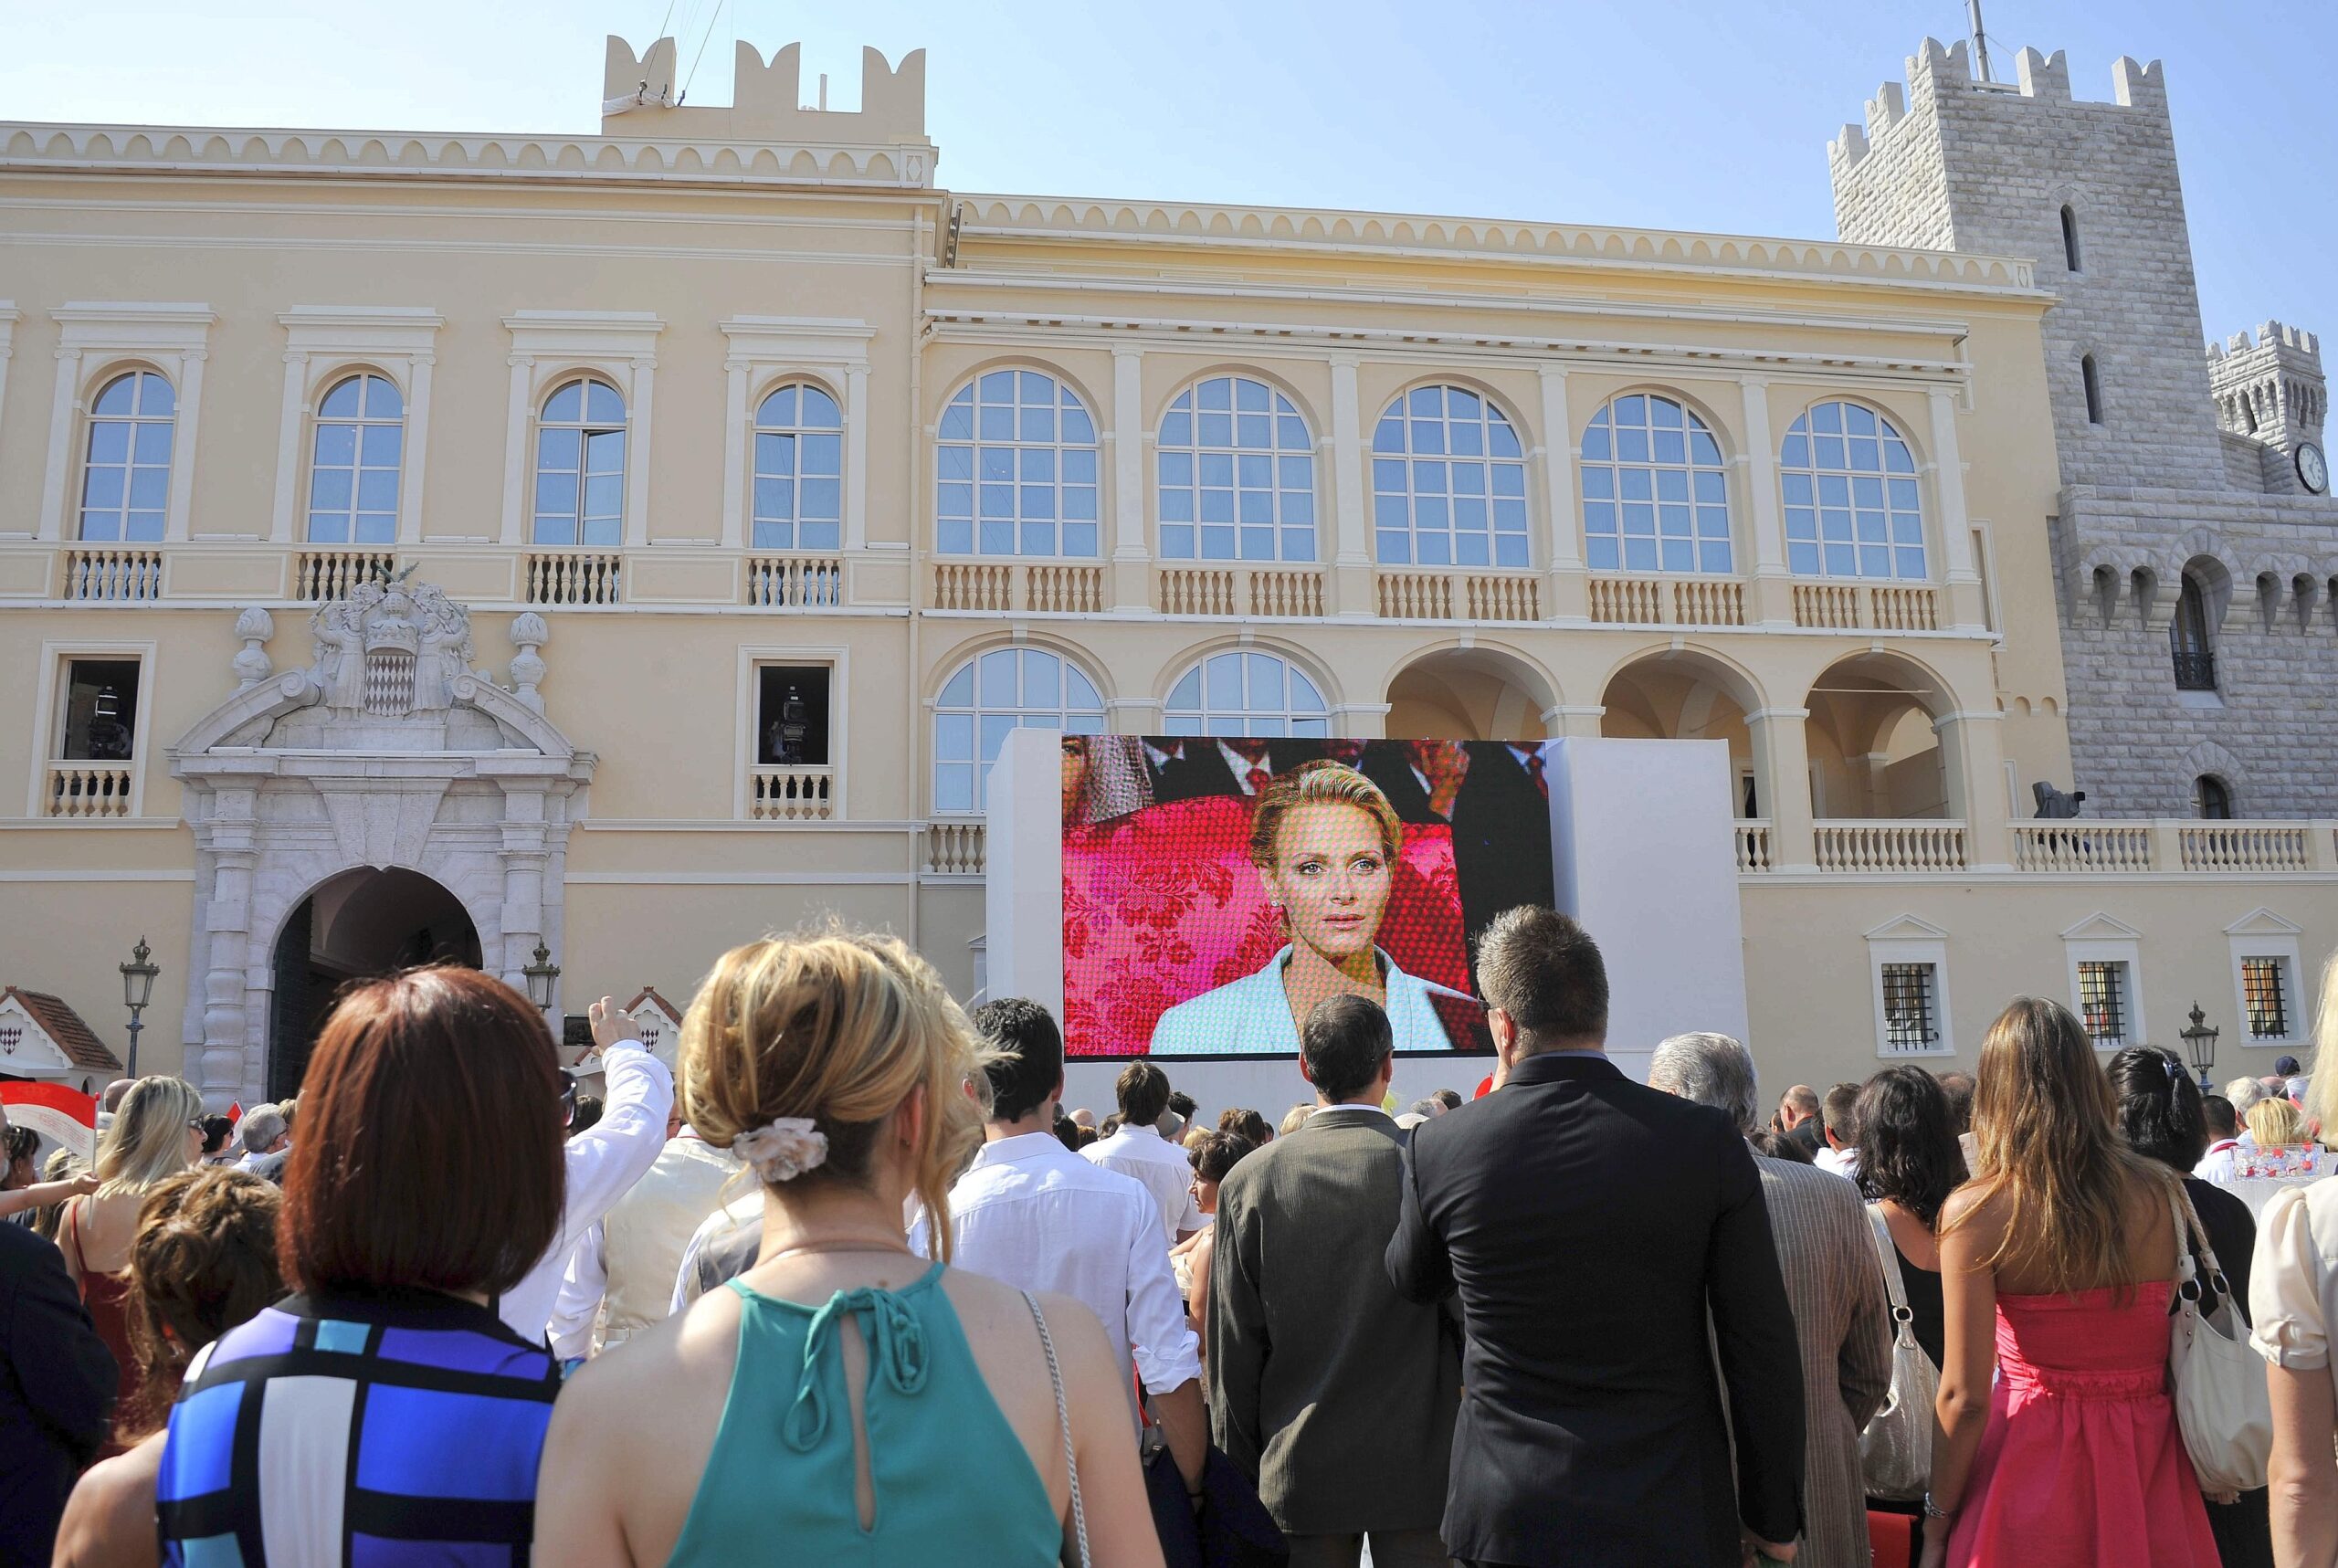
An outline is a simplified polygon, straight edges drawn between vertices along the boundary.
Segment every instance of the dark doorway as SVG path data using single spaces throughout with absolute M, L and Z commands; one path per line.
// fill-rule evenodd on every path
M 424 963 L 447 963 L 479 968 L 483 955 L 476 928 L 458 900 L 435 879 L 403 868 L 352 869 L 321 884 L 290 914 L 276 943 L 273 970 L 275 982 L 266 1089 L 272 1101 L 297 1094 L 315 1038 L 340 992 L 348 983 Z

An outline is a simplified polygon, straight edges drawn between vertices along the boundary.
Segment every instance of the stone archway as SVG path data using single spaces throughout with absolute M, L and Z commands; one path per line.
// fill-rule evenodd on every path
M 194 976 L 182 1032 L 189 1076 L 213 1104 L 264 1098 L 275 1009 L 274 943 L 296 909 L 320 886 L 355 868 L 403 868 L 444 888 L 470 920 L 482 968 L 519 987 L 536 942 L 561 950 L 565 847 L 572 822 L 582 816 L 595 757 L 574 748 L 542 714 L 543 619 L 531 611 L 513 617 L 510 690 L 472 668 L 469 612 L 432 585 L 371 581 L 311 616 L 315 655 L 309 668 L 275 673 L 264 647 L 275 631 L 267 611 L 245 610 L 236 626 L 246 646 L 234 660 L 241 689 L 196 722 L 170 752 L 196 841 L 196 911 L 188 964 Z
M 270 946 L 272 994 L 265 1066 L 266 1097 L 274 1101 L 297 1093 L 313 1042 L 339 992 L 347 984 L 424 963 L 450 963 L 478 969 L 483 955 L 476 922 L 458 897 L 432 879 L 404 868 L 354 868 L 325 880 L 291 908 Z

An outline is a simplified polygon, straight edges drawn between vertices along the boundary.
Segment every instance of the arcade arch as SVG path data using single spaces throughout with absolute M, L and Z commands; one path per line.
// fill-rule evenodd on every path
M 1395 672 L 1387 686 L 1385 732 L 1391 739 L 1521 741 L 1548 738 L 1547 716 L 1559 703 L 1555 686 L 1542 671 L 1517 656 L 1488 647 L 1456 647 L 1430 652 L 1410 661 Z

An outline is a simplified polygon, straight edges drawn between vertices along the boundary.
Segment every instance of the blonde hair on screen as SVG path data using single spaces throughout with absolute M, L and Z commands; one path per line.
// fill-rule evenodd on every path
M 810 1118 L 828 1142 L 827 1161 L 787 1184 L 792 1189 L 832 1181 L 864 1186 L 869 1180 L 877 1138 L 890 1117 L 922 1089 L 926 1116 L 913 1159 L 913 1189 L 932 1220 L 928 1229 L 942 1259 L 950 1253 L 946 1190 L 980 1142 L 989 1101 L 985 1067 L 989 1053 L 932 967 L 897 939 L 832 929 L 749 942 L 722 955 L 701 986 L 684 1019 L 679 1058 L 681 1105 L 691 1129 L 718 1148 L 779 1118 Z
M 1277 841 L 1284 818 L 1297 806 L 1334 804 L 1350 805 L 1369 815 L 1378 828 L 1386 858 L 1393 862 L 1403 848 L 1403 828 L 1399 818 L 1383 791 L 1359 770 L 1331 760 L 1311 761 L 1275 778 L 1259 796 L 1251 822 L 1248 856 L 1254 865 L 1268 870 L 1275 864 Z

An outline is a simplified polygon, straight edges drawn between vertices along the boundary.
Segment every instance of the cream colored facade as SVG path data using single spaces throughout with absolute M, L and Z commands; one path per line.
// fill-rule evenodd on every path
M 163 965 L 141 1067 L 184 1069 L 219 1100 L 267 1089 L 276 945 L 290 910 L 316 889 L 312 959 L 327 973 L 384 961 L 385 934 L 340 919 L 353 868 L 399 864 L 444 882 L 476 930 L 485 966 L 516 979 L 539 939 L 563 966 L 561 1007 L 653 984 L 679 1000 L 726 943 L 828 910 L 909 935 L 964 994 L 980 984 L 982 828 L 951 795 L 941 716 L 968 660 L 1003 647 L 1050 651 L 1094 685 L 1107 729 L 1155 732 L 1186 672 L 1228 649 L 1274 656 L 1319 693 L 1335 735 L 1682 735 L 1726 740 L 1741 772 L 1739 851 L 1755 1049 L 1778 1081 L 1863 1078 L 1885 1054 L 1969 1066 L 1989 1016 L 2017 991 L 2076 999 L 2080 963 L 2122 962 L 2129 1039 L 2172 1045 L 2194 998 L 2224 1030 L 2218 1076 L 2263 1066 L 2301 1039 L 2320 962 L 2338 941 L 2338 841 L 2332 824 L 2029 823 L 2030 784 L 2069 782 L 2069 757 L 2048 526 L 2059 487 L 2039 329 L 2049 300 L 2019 258 L 1580 226 L 974 195 L 941 187 L 922 118 L 922 58 L 870 63 L 860 113 L 796 110 L 792 50 L 768 67 L 743 45 L 737 109 L 629 108 L 584 138 L 0 124 L 0 980 L 61 994 L 101 1030 L 120 1016 L 114 964 L 142 931 Z M 1426 388 L 1460 388 L 1515 432 L 1527 520 L 1523 563 L 1459 567 L 1383 561 L 1374 437 L 1390 406 Z M 1094 426 L 1094 552 L 1065 556 L 943 551 L 952 399 L 999 369 L 1050 378 L 1055 508 L 1072 511 L 1067 393 Z M 1261 384 L 1295 416 L 1281 521 L 1311 511 L 1311 560 L 1171 559 L 1155 474 L 1176 400 L 1223 376 Z M 1591 565 L 1585 434 L 1617 398 L 1653 393 L 1711 432 L 1726 495 L 1728 570 L 1674 573 Z M 1840 403 L 1880 416 L 1903 439 L 1922 513 L 1922 573 L 1883 579 L 1796 574 L 1781 453 L 1806 412 Z M 368 727 L 280 684 L 320 664 L 309 621 L 370 577 L 407 569 L 470 616 L 439 729 Z M 362 547 L 311 540 L 321 401 L 353 374 L 386 379 L 403 409 L 388 538 Z M 756 411 L 788 384 L 818 387 L 837 410 L 834 545 L 759 547 Z M 547 399 L 582 375 L 622 396 L 623 468 L 600 488 L 608 543 L 539 545 Z M 84 539 L 100 393 L 139 369 L 168 380 L 173 443 L 145 487 L 159 539 Z M 830 671 L 828 763 L 759 765 L 764 664 Z M 65 757 L 74 660 L 138 664 L 130 760 Z M 2242 1047 L 2241 959 L 2285 963 L 2288 1033 Z M 1885 1020 L 1883 964 L 1930 964 L 1934 1041 Z M 608 99 L 668 68 L 612 40 Z

